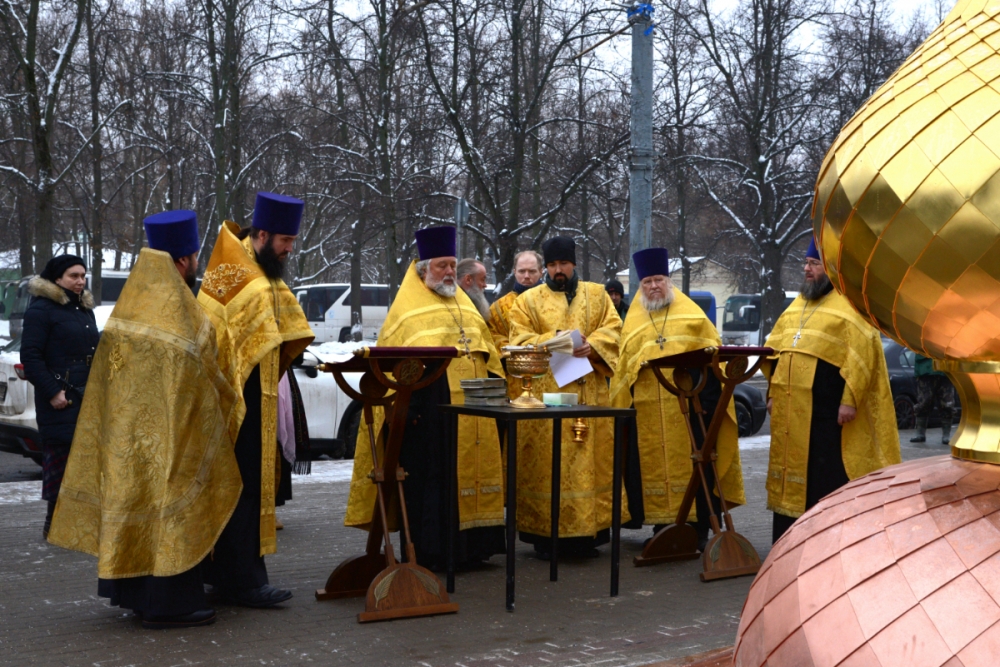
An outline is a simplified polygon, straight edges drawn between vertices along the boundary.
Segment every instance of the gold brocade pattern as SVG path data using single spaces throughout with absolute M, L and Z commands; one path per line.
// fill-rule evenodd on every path
M 770 461 L 767 483 L 769 510 L 796 518 L 805 511 L 809 437 L 812 409 L 812 385 L 817 358 L 838 367 L 845 382 L 845 401 L 857 408 L 857 418 L 842 427 L 843 460 L 847 474 L 852 480 L 888 465 L 900 462 L 900 446 L 886 364 L 879 333 L 858 315 L 844 296 L 831 292 L 820 299 L 818 306 L 801 331 L 801 339 L 796 342 L 805 298 L 798 296 L 777 321 L 765 344 L 776 350 L 778 363 L 772 373 L 769 363 L 762 367 L 770 382 L 769 396 L 772 400 Z
M 231 264 L 221 264 L 204 274 L 201 290 L 206 290 L 218 297 L 224 297 L 235 287 L 242 282 L 251 274 L 251 270 L 246 266 Z
M 642 362 L 722 344 L 718 332 L 699 306 L 675 288 L 674 299 L 669 308 L 650 314 L 643 306 L 640 298 L 634 298 L 623 324 L 621 349 L 617 372 L 612 381 L 611 400 L 614 407 L 635 407 L 639 454 L 646 524 L 664 524 L 674 522 L 693 470 L 688 432 L 677 398 L 661 386 L 651 370 L 641 368 Z M 730 506 L 745 504 L 734 402 L 730 402 L 717 442 L 717 467 L 723 491 Z M 662 349 L 656 338 L 662 329 L 665 340 Z M 665 368 L 664 374 L 670 379 L 673 372 Z M 711 416 L 706 414 L 706 426 Z
M 613 374 L 618 362 L 621 320 L 603 286 L 580 280 L 573 303 L 568 305 L 565 293 L 552 291 L 546 284 L 533 288 L 518 297 L 509 312 L 511 345 L 538 344 L 552 338 L 558 330 L 579 329 L 606 365 L 585 376 L 583 385 L 575 383 L 561 389 L 557 387 L 550 371 L 533 382 L 533 391 L 537 397 L 544 392 L 576 392 L 585 404 L 610 406 L 607 378 Z M 560 537 L 590 537 L 611 525 L 613 434 L 613 419 L 586 419 L 589 429 L 583 444 L 573 442 L 573 432 L 567 423 L 563 428 L 561 483 Z M 517 521 L 519 530 L 540 535 L 550 534 L 552 437 L 552 426 L 549 420 L 529 420 L 518 426 Z
M 471 355 L 451 360 L 446 372 L 452 404 L 464 404 L 464 394 L 460 386 L 460 380 L 487 377 L 487 371 L 503 378 L 503 371 L 486 324 L 467 295 L 459 289 L 454 299 L 441 297 L 426 287 L 411 263 L 380 332 L 377 345 L 415 347 L 452 346 L 465 350 L 458 342 L 461 335 L 459 326 L 448 313 L 460 308 Z M 495 420 L 460 416 L 458 432 L 458 504 L 460 529 L 504 524 L 500 449 Z M 376 487 L 367 476 L 373 467 L 367 428 L 362 420 L 356 445 L 353 474 L 344 525 L 367 529 L 371 523 L 376 497 Z M 384 411 L 377 407 L 374 412 L 376 434 L 383 428 Z M 394 518 L 389 517 L 390 529 L 396 529 Z
M 246 412 L 242 388 L 255 367 L 260 366 L 261 390 L 261 429 L 262 447 L 261 464 L 260 555 L 274 553 L 276 549 L 274 504 L 277 439 L 277 385 L 281 375 L 314 338 L 299 304 L 283 281 L 268 279 L 257 264 L 250 238 L 238 239 L 239 227 L 227 220 L 221 228 L 205 273 L 220 276 L 215 282 L 217 289 L 200 289 L 198 300 L 216 329 L 218 344 L 218 364 L 237 397 L 228 421 L 230 439 L 235 442 Z
M 490 307 L 490 319 L 488 323 L 488 328 L 493 339 L 494 345 L 498 351 L 509 344 L 509 311 L 518 295 L 512 291 L 498 298 Z
M 49 536 L 52 544 L 98 556 L 98 577 L 109 579 L 150 575 L 162 577 L 179 574 L 196 566 L 210 551 L 234 510 L 242 487 L 227 427 L 227 416 L 237 397 L 217 366 L 216 333 L 179 274 L 169 254 L 143 248 L 106 326 L 92 363 L 92 369 Z

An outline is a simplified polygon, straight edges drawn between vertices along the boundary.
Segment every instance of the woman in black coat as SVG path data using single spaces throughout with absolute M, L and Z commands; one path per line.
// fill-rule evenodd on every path
M 99 340 L 92 294 L 84 289 L 86 282 L 86 268 L 82 258 L 72 255 L 61 255 L 51 259 L 41 274 L 30 281 L 28 289 L 33 298 L 24 315 L 21 348 L 21 361 L 27 378 L 34 386 L 36 416 L 43 449 L 43 485 L 42 498 L 49 502 L 42 535 L 47 535 L 66 464 L 89 373 L 89 366 Z

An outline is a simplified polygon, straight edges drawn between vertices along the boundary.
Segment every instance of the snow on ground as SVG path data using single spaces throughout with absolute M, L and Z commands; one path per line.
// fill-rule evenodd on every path
M 0 320 L 0 338 L 9 339 L 10 337 L 10 322 L 7 320 Z
M 340 363 L 350 360 L 353 356 L 354 350 L 367 346 L 373 346 L 375 341 L 363 341 L 357 342 L 351 341 L 346 343 L 334 342 L 328 342 L 309 346 L 308 350 L 316 355 L 322 362 L 333 363 Z
M 325 483 L 346 482 L 351 480 L 353 468 L 353 460 L 334 460 L 330 461 L 312 461 L 312 473 L 308 475 L 293 475 L 293 485 Z
M 353 460 L 339 460 L 335 461 L 313 461 L 312 466 L 312 472 L 308 475 L 294 475 L 293 480 L 293 485 L 349 482 L 352 476 L 353 466 Z M 0 483 L 0 505 L 28 503 L 41 500 L 42 481 L 37 481 Z
M 771 436 L 768 434 L 766 435 L 761 435 L 739 438 L 739 446 L 740 450 L 746 451 L 750 450 L 769 449 Z
M 13 482 L 0 484 L 0 505 L 11 504 L 19 504 L 36 501 L 41 501 L 42 481 L 30 481 L 28 482 Z

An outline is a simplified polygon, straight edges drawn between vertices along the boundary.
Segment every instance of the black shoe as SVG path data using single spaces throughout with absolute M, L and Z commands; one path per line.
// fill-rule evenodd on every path
M 206 609 L 184 615 L 168 616 L 153 616 L 143 617 L 142 624 L 143 628 L 148 629 L 175 629 L 205 626 L 215 623 L 216 617 L 216 613 L 214 609 Z
M 255 589 L 243 589 L 225 593 L 225 597 L 239 605 L 256 608 L 267 608 L 284 602 L 293 597 L 292 591 L 277 588 L 267 584 Z
M 923 435 L 916 435 L 909 440 L 909 442 L 914 443 L 925 443 L 927 438 Z

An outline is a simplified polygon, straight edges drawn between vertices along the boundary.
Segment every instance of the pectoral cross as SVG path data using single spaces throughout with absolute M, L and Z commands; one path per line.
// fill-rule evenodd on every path
M 460 332 L 461 336 L 458 341 L 459 345 L 464 346 L 466 356 L 470 355 L 470 351 L 469 344 L 473 341 L 467 337 L 464 328 L 460 328 Z
M 793 340 L 793 348 L 797 347 L 797 343 L 801 338 L 801 330 L 800 330 L 794 335 Z
M 664 344 L 667 340 L 661 334 L 655 341 L 659 346 L 662 351 L 664 348 Z

